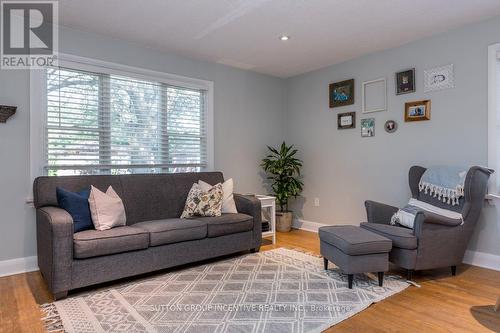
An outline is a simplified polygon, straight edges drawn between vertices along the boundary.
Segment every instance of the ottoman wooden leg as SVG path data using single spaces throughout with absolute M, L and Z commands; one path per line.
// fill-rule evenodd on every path
M 353 274 L 348 274 L 348 285 L 349 289 L 352 289 L 353 279 Z
M 324 256 L 323 261 L 324 259 L 324 269 L 327 270 L 328 270 L 328 258 L 327 260 Z
M 383 285 L 384 272 L 378 272 L 378 283 L 381 288 Z

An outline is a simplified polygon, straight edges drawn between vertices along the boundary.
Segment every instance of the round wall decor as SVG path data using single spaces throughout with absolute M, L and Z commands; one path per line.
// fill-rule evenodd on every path
M 397 122 L 393 120 L 389 120 L 385 122 L 384 128 L 386 132 L 390 133 L 394 133 L 397 129 Z

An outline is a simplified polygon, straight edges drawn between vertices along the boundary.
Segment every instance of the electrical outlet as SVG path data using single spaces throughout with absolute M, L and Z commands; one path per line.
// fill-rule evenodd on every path
M 317 198 L 314 198 L 314 205 L 315 207 L 319 207 L 320 206 L 320 202 L 319 198 L 315 197 Z

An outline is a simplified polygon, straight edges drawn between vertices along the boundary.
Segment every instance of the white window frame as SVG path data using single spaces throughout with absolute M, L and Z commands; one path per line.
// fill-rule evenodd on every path
M 500 165 L 497 165 L 498 156 L 500 147 L 498 147 L 497 142 L 498 129 L 497 126 L 497 93 L 498 89 L 497 84 L 498 81 L 496 73 L 497 69 L 498 55 L 500 52 L 500 43 L 489 45 L 488 50 L 488 167 L 494 169 L 495 173 L 492 175 L 489 187 L 489 193 L 495 195 L 499 194 L 499 188 L 498 186 L 500 178 Z
M 154 81 L 176 86 L 188 88 L 205 90 L 206 116 L 205 122 L 207 139 L 207 166 L 202 171 L 214 171 L 214 83 L 211 81 L 188 77 L 145 69 L 83 57 L 59 53 L 59 66 L 74 69 L 130 77 L 142 80 Z M 45 175 L 46 138 L 46 115 L 47 111 L 46 74 L 46 70 L 30 70 L 30 169 L 31 181 L 40 176 Z

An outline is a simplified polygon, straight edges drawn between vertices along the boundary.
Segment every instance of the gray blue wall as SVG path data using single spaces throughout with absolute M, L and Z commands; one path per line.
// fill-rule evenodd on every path
M 369 55 L 292 78 L 287 83 L 287 120 L 285 134 L 287 142 L 295 144 L 303 154 L 305 187 L 304 198 L 296 202 L 295 209 L 301 219 L 327 224 L 358 224 L 366 219 L 363 203 L 367 198 L 399 206 L 406 204 L 410 195 L 407 183 L 407 173 L 410 166 L 416 164 L 425 166 L 434 164 L 487 165 L 487 45 L 500 42 L 500 18 L 481 23 L 466 27 L 389 50 Z M 487 205 L 468 249 L 500 255 L 500 232 L 497 226 L 494 208 Z M 388 84 L 388 111 L 366 114 L 361 114 L 361 82 L 386 76 Z M 451 63 L 455 66 L 455 89 L 423 93 L 423 70 Z M 356 80 L 355 105 L 332 109 L 328 108 L 328 83 L 352 78 Z M 403 116 L 404 103 L 422 99 L 432 99 L 431 121 L 405 123 Z M 394 72 L 412 67 L 416 68 L 417 93 L 395 96 Z M 356 129 L 337 130 L 337 113 L 356 111 Z M 363 139 L 360 135 L 360 118 L 376 118 L 375 137 Z M 398 122 L 399 128 L 396 133 L 388 134 L 383 129 L 384 122 L 392 118 Z M 313 204 L 315 196 L 320 198 L 320 206 L 315 208 Z
M 283 138 L 283 116 L 285 109 L 285 85 L 282 79 L 236 69 L 213 63 L 192 60 L 174 55 L 157 52 L 141 46 L 68 29 L 61 29 L 61 52 L 191 77 L 214 81 L 215 147 L 215 168 L 223 171 L 227 178 L 234 177 L 236 190 L 242 192 L 263 192 L 259 169 L 259 160 L 265 153 L 267 144 L 277 145 Z M 36 255 L 36 244 L 34 210 L 25 203 L 25 199 L 31 196 L 29 153 L 29 75 L 27 71 L 12 70 L 8 71 L 0 70 L 0 104 L 19 106 L 16 115 L 9 119 L 8 123 L 0 125 L 0 261 L 14 258 L 27 257 Z
M 227 67 L 223 65 L 193 60 L 148 49 L 139 45 L 67 29 L 61 30 L 61 52 L 207 80 L 215 81 L 215 167 L 235 179 L 237 192 L 263 192 L 258 163 L 268 144 L 275 145 L 285 138 L 299 148 L 305 163 L 304 172 L 305 188 L 304 197 L 295 204 L 295 211 L 305 220 L 330 224 L 357 223 L 365 219 L 363 201 L 368 198 L 402 206 L 408 200 L 407 171 L 412 164 L 426 165 L 444 163 L 469 164 L 487 164 L 487 45 L 500 41 L 500 18 L 456 30 L 394 49 L 374 54 L 285 80 Z M 34 210 L 25 204 L 25 198 L 31 196 L 31 185 L 29 181 L 29 76 L 26 71 L 0 71 L 0 104 L 18 105 L 18 113 L 0 128 L 0 261 L 36 255 Z M 376 118 L 376 137 L 361 139 L 359 130 L 361 82 L 386 75 L 388 82 L 388 111 L 367 115 Z M 469 249 L 500 255 L 499 233 L 493 208 L 486 207 Z M 424 69 L 450 63 L 455 65 L 456 89 L 424 94 L 422 79 Z M 334 109 L 328 109 L 328 83 L 350 78 L 356 78 L 356 105 Z M 427 122 L 403 123 L 403 102 L 424 98 L 432 99 L 432 120 Z M 410 67 L 417 68 L 417 93 L 395 97 L 393 76 L 396 71 Z M 336 130 L 337 112 L 357 112 L 357 129 L 340 131 Z M 400 125 L 395 134 L 386 134 L 382 126 L 387 119 L 395 119 Z M 313 197 L 320 197 L 320 207 L 313 207 Z

